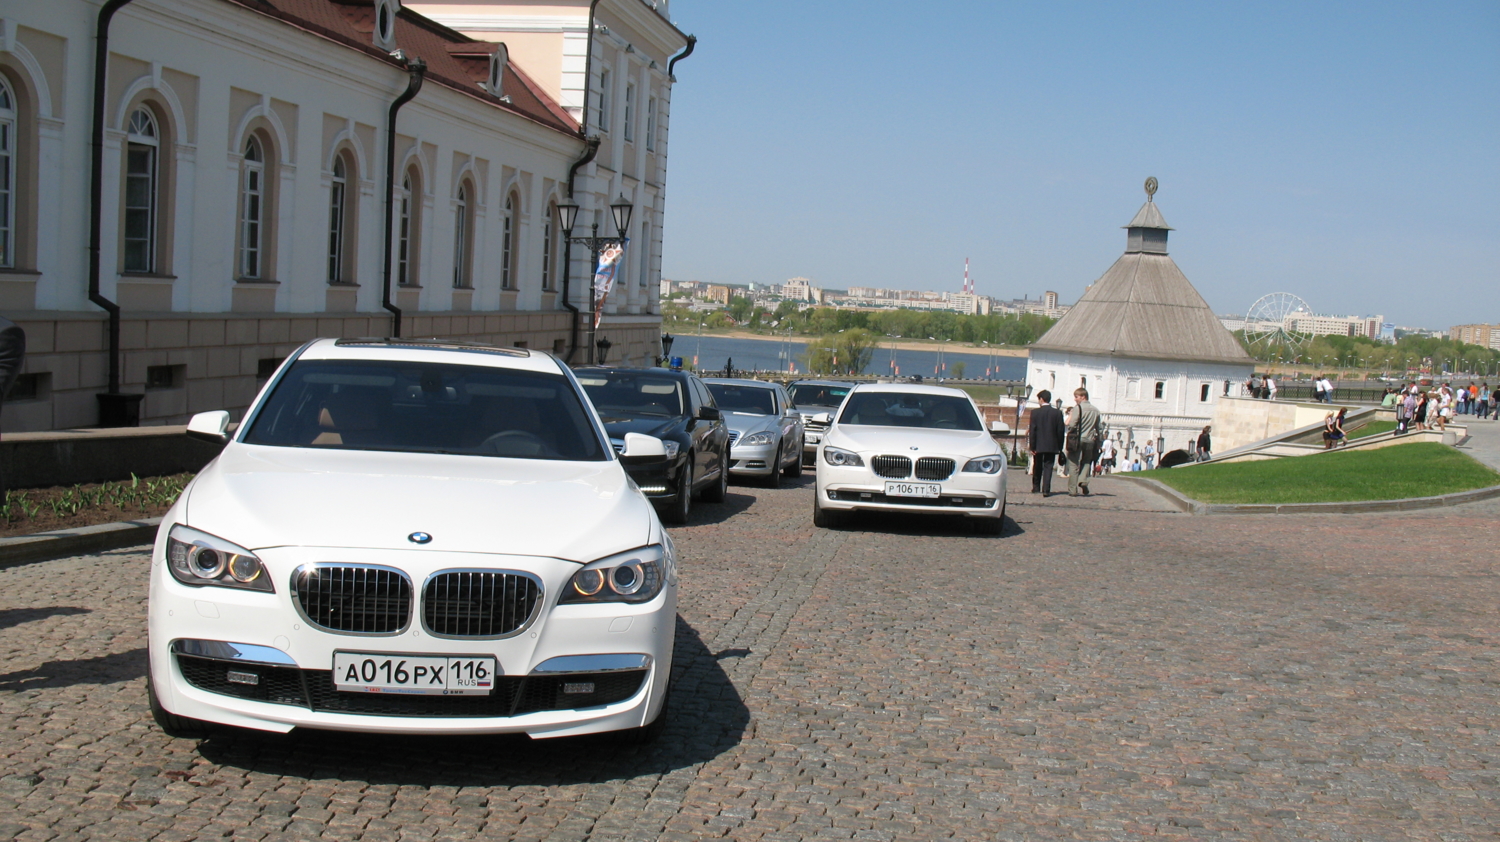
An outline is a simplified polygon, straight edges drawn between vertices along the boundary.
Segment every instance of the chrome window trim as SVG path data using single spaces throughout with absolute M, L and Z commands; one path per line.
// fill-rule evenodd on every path
M 298 667 L 298 663 L 282 650 L 266 646 L 234 642 L 193 639 L 174 639 L 170 645 L 170 651 L 175 655 L 184 655 L 213 660 L 251 664 Z
M 414 602 L 417 608 L 418 620 L 424 633 L 434 638 L 457 640 L 498 640 L 511 638 L 524 633 L 534 625 L 540 616 L 545 605 L 548 594 L 544 581 L 536 574 L 526 571 L 496 568 L 447 568 L 433 572 L 424 579 L 420 590 L 416 592 Z M 530 615 L 516 630 L 502 635 L 454 635 L 438 633 L 429 628 L 425 620 L 426 593 L 428 585 L 437 577 L 453 573 L 473 573 L 513 575 L 528 579 L 536 584 L 539 593 Z
M 292 572 L 289 582 L 292 603 L 299 616 L 314 629 L 324 633 L 358 637 L 395 637 L 406 633 L 411 627 L 413 614 L 418 608 L 420 600 L 420 592 L 416 591 L 411 578 L 406 572 L 390 566 L 352 562 L 335 562 L 317 562 L 300 565 Z M 394 573 L 406 582 L 413 589 L 409 608 L 403 624 L 398 630 L 387 632 L 367 632 L 345 631 L 327 627 L 309 617 L 301 604 L 298 580 L 308 571 L 328 568 L 351 568 L 373 570 Z
M 550 658 L 533 668 L 529 675 L 540 675 L 578 674 L 641 670 L 650 668 L 654 662 L 652 656 L 643 654 L 591 654 L 561 656 Z

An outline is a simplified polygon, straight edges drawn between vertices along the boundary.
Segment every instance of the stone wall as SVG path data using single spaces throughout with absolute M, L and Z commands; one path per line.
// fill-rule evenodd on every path
M 1295 430 L 1300 427 L 1322 422 L 1329 412 L 1335 412 L 1344 405 L 1275 401 L 1237 397 L 1224 397 L 1218 402 L 1212 422 L 1215 452 L 1223 452 Z

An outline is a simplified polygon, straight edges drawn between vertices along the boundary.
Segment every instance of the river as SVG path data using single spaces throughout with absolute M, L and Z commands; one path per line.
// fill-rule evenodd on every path
M 805 374 L 807 369 L 802 357 L 806 349 L 806 340 L 758 339 L 732 338 L 723 336 L 683 334 L 675 338 L 671 353 L 707 376 L 722 371 L 730 361 L 736 370 L 774 371 Z M 875 349 L 871 362 L 862 373 L 876 375 L 939 377 L 955 377 L 954 363 L 964 362 L 963 376 L 967 379 L 1024 380 L 1026 358 L 985 354 L 968 347 L 964 352 L 892 349 L 881 346 Z

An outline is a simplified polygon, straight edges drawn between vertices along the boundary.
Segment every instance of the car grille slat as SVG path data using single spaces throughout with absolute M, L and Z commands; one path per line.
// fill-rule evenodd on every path
M 526 627 L 540 608 L 542 592 L 541 582 L 528 574 L 511 571 L 449 571 L 436 574 L 428 581 L 423 592 L 423 626 L 433 635 L 454 638 L 491 638 L 511 635 Z
M 912 462 L 910 458 L 902 456 L 879 455 L 872 458 L 871 463 L 873 471 L 880 476 L 888 478 L 906 478 L 911 475 L 912 467 Z
M 729 431 L 728 443 L 731 447 L 735 445 L 742 434 L 738 431 Z
M 305 568 L 294 577 L 294 592 L 300 611 L 309 622 L 324 630 L 353 634 L 393 634 L 402 632 L 409 623 L 412 606 L 412 583 L 400 571 L 367 565 L 324 564 Z
M 952 475 L 956 466 L 955 460 L 947 458 L 933 457 L 921 457 L 916 464 L 915 475 L 918 479 L 929 480 L 941 480 L 946 479 Z

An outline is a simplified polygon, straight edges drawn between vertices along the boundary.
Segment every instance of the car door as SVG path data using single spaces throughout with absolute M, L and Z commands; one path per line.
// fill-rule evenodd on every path
M 690 377 L 690 384 L 694 403 L 692 415 L 689 422 L 689 430 L 694 442 L 695 464 L 695 477 L 703 479 L 720 468 L 720 454 L 724 451 L 723 441 L 725 437 L 723 433 L 724 425 L 722 419 L 710 421 L 698 417 L 700 409 L 705 406 L 716 407 L 712 395 L 698 377 Z
M 783 443 L 783 454 L 795 453 L 797 458 L 801 459 L 802 445 L 802 420 L 800 414 L 792 403 L 789 395 L 785 388 L 776 383 L 775 390 L 780 413 L 781 439 Z

